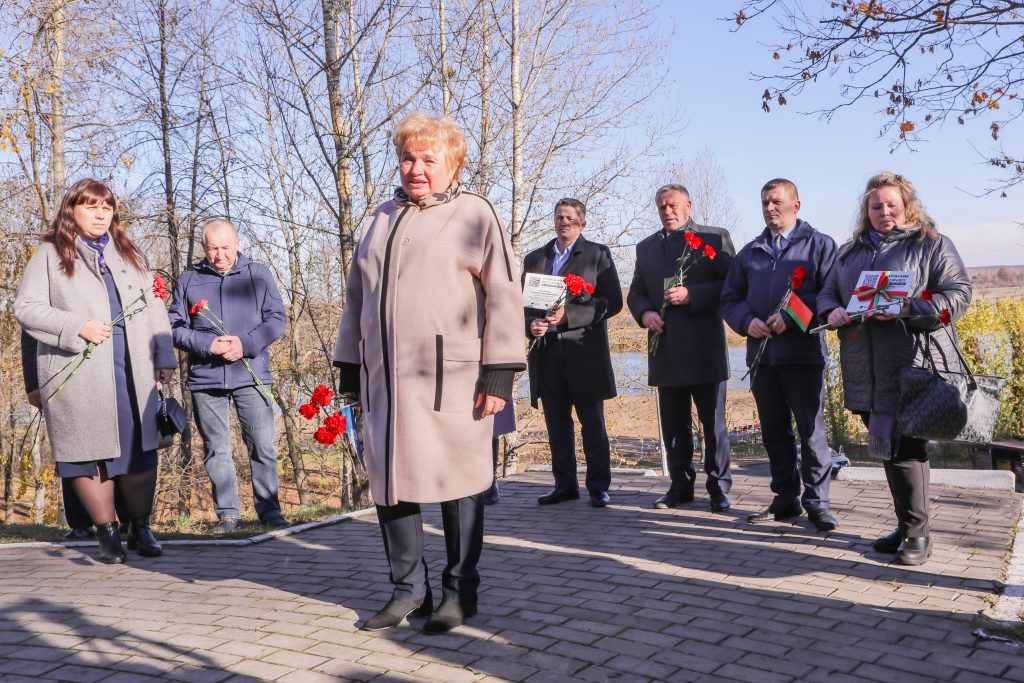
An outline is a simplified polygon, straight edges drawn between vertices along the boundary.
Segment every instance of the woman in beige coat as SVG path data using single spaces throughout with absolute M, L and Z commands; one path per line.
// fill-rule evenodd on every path
M 141 253 L 120 229 L 116 198 L 100 180 L 84 179 L 67 189 L 51 228 L 28 263 L 15 302 L 15 316 L 26 332 L 37 340 L 38 381 L 57 474 L 71 484 L 97 528 L 101 562 L 122 563 L 126 557 L 118 535 L 114 506 L 115 485 L 122 495 L 131 523 L 128 546 L 149 557 L 162 554 L 149 526 L 156 481 L 158 432 L 156 420 L 158 387 L 172 377 L 176 364 L 167 314 Z
M 429 617 L 423 632 L 441 634 L 476 613 L 479 578 L 476 568 L 483 542 L 483 505 L 480 493 L 489 487 L 493 473 L 489 449 L 493 417 L 511 398 L 514 372 L 525 369 L 524 345 L 520 337 L 525 323 L 520 287 L 508 240 L 492 205 L 484 197 L 465 191 L 457 182 L 466 160 L 466 140 L 452 119 L 414 113 L 401 122 L 393 135 L 402 187 L 367 220 L 353 260 L 335 355 L 343 392 L 360 391 L 364 414 L 364 446 L 371 491 L 376 504 L 394 589 L 392 600 L 362 627 L 367 631 L 395 627 L 412 612 Z M 443 601 L 434 613 L 424 558 L 420 504 L 440 502 L 448 560 L 442 577 Z

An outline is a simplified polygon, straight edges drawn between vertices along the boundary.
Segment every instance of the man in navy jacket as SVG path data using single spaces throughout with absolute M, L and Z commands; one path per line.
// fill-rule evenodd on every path
M 196 263 L 177 280 L 169 313 L 175 346 L 189 353 L 189 370 L 186 388 L 191 391 L 197 425 L 204 442 L 204 463 L 213 487 L 215 510 L 220 521 L 213 532 L 225 534 L 238 526 L 241 512 L 231 446 L 229 407 L 233 402 L 250 459 L 255 510 L 262 524 L 273 528 L 288 525 L 280 512 L 273 404 L 269 394 L 271 379 L 268 347 L 283 334 L 286 317 L 280 294 L 269 269 L 238 253 L 239 239 L 233 223 L 217 218 L 205 224 L 201 242 L 207 257 Z M 208 308 L 192 314 L 192 310 L 205 299 Z M 250 371 L 242 361 L 248 359 Z
M 784 312 L 775 312 L 787 290 L 795 269 L 801 265 L 806 272 L 801 286 L 793 293 L 816 315 L 816 298 L 834 261 L 837 249 L 831 237 L 815 230 L 810 224 L 796 217 L 801 204 L 795 184 L 786 179 L 773 179 L 762 187 L 761 198 L 766 229 L 742 249 L 731 264 L 722 293 L 724 319 L 735 332 L 747 337 L 747 365 L 752 366 L 763 339 L 768 339 L 764 354 L 752 370 L 751 386 L 761 423 L 762 439 L 771 465 L 771 490 L 776 496 L 767 510 L 748 516 L 748 522 L 758 523 L 800 516 L 803 507 L 818 530 L 829 531 L 839 524 L 829 508 L 829 484 L 832 464 L 823 416 L 825 397 L 824 370 L 826 353 L 824 337 L 807 334 Z M 801 441 L 801 450 L 798 457 L 792 425 L 794 418 Z

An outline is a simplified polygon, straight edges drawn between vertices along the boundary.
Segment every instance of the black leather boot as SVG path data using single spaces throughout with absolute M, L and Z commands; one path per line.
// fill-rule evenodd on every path
M 393 628 L 401 624 L 407 616 L 426 617 L 430 615 L 433 607 L 432 596 L 428 588 L 427 595 L 420 601 L 399 598 L 394 596 L 382 610 L 367 620 L 360 629 L 364 631 L 379 631 Z
M 99 561 L 105 563 L 110 564 L 123 563 L 126 559 L 126 554 L 121 544 L 117 523 L 113 522 L 103 524 L 97 524 L 96 528 L 99 545 Z
M 896 561 L 901 564 L 906 565 L 915 566 L 924 564 L 930 556 L 932 549 L 932 543 L 930 537 L 907 537 L 900 546 L 897 554 Z
M 906 534 L 902 528 L 898 528 L 893 531 L 877 539 L 873 543 L 873 547 L 877 552 L 884 553 L 895 553 L 899 550 L 900 546 L 906 537 Z
M 157 557 L 162 555 L 162 548 L 155 538 L 151 530 L 148 516 L 131 520 L 130 528 L 127 541 L 127 546 L 129 550 L 137 551 L 141 555 L 147 557 Z

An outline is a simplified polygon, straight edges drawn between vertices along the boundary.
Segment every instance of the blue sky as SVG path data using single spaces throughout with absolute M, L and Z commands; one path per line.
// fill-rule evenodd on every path
M 1010 191 L 1007 199 L 995 194 L 977 198 L 998 176 L 998 170 L 985 164 L 979 152 L 989 153 L 991 140 L 986 134 L 987 120 L 975 126 L 959 126 L 954 121 L 940 130 L 933 129 L 915 153 L 902 148 L 890 153 L 889 139 L 877 137 L 883 121 L 869 101 L 841 111 L 828 122 L 803 113 L 834 102 L 839 82 L 818 83 L 782 107 L 774 106 L 768 115 L 759 108 L 765 83 L 752 80 L 750 72 L 770 72 L 775 65 L 765 44 L 773 42 L 774 23 L 762 19 L 732 33 L 735 24 L 718 20 L 733 10 L 737 3 L 692 1 L 663 4 L 675 34 L 666 56 L 678 91 L 665 99 L 665 106 L 681 106 L 686 126 L 679 139 L 680 154 L 690 157 L 705 145 L 711 149 L 724 169 L 740 218 L 737 242 L 750 238 L 763 228 L 758 191 L 766 180 L 779 176 L 793 180 L 799 187 L 802 203 L 800 216 L 841 243 L 849 236 L 859 195 L 868 177 L 881 170 L 895 170 L 911 179 L 941 231 L 951 236 L 968 266 L 1024 264 L 1024 203 L 1024 186 Z M 1024 123 L 1020 122 L 1002 142 L 1019 153 L 1024 145 Z

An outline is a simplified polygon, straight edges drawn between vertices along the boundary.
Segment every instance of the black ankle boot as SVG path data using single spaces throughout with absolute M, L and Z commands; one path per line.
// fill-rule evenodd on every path
M 162 555 L 162 548 L 155 538 L 151 530 L 148 517 L 139 518 L 131 520 L 130 530 L 128 535 L 127 544 L 129 550 L 137 551 L 140 555 L 147 557 L 157 557 Z
M 117 523 L 113 522 L 103 524 L 97 524 L 96 528 L 99 545 L 99 561 L 108 564 L 123 563 L 126 559 L 126 554 L 121 544 Z

